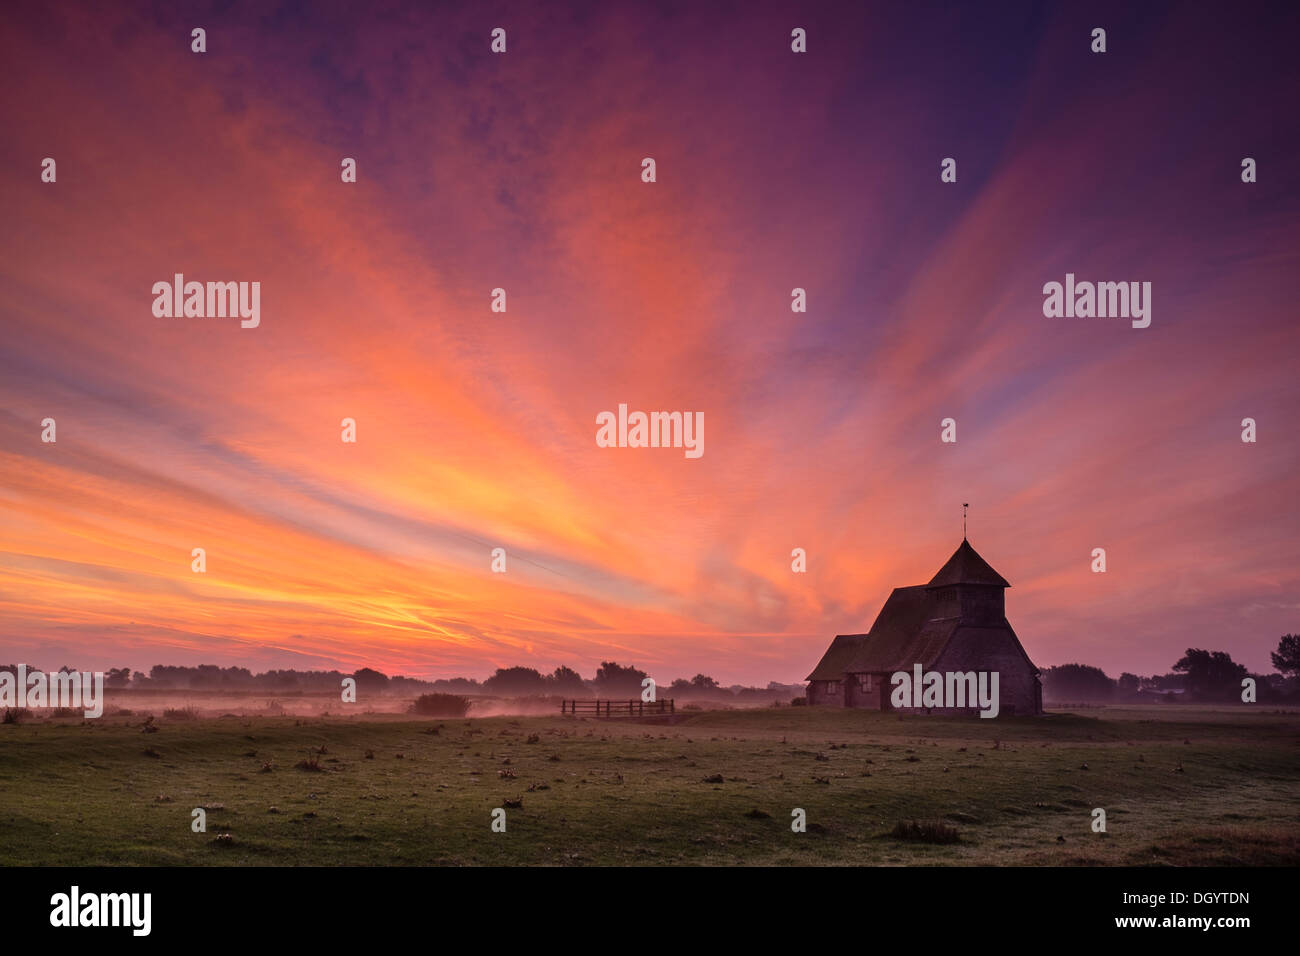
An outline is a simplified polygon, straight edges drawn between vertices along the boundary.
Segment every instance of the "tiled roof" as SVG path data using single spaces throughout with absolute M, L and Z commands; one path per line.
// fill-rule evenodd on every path
M 927 586 L 931 588 L 956 584 L 975 584 L 999 586 L 1005 588 L 1010 587 L 1009 583 L 984 560 L 971 546 L 965 538 L 960 546 L 931 580 Z

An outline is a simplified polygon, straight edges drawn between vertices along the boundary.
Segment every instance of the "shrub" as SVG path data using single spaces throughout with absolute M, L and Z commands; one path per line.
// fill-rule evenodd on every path
M 30 711 L 26 708 L 5 708 L 2 720 L 3 724 L 19 724 L 30 716 Z
M 470 702 L 467 698 L 459 695 L 438 693 L 422 694 L 417 698 L 411 707 L 409 712 L 423 716 L 463 717 L 467 714 Z
M 196 719 L 198 715 L 197 710 L 192 707 L 186 707 L 184 708 L 172 708 L 164 709 L 163 716 L 165 719 L 176 720 L 189 720 Z
M 921 821 L 899 821 L 890 835 L 896 839 L 935 844 L 950 844 L 960 842 L 960 836 L 957 829 L 939 820 Z

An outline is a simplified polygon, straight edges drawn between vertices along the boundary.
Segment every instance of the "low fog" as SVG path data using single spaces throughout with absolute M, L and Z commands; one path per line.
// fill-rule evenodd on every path
M 411 695 L 364 695 L 355 703 L 343 703 L 337 693 L 308 693 L 272 694 L 257 692 L 110 689 L 105 691 L 104 717 L 143 717 L 151 715 L 158 719 L 206 719 L 227 716 L 269 716 L 322 717 L 327 716 L 420 717 L 411 711 L 416 697 Z M 467 718 L 507 716 L 560 716 L 560 697 L 523 696 L 462 695 L 468 703 Z M 748 709 L 773 706 L 772 701 L 723 702 L 706 698 L 691 699 L 678 697 L 675 701 L 676 710 Z M 64 714 L 47 711 L 48 715 L 71 717 L 73 713 Z M 39 718 L 43 714 L 38 711 L 31 715 Z

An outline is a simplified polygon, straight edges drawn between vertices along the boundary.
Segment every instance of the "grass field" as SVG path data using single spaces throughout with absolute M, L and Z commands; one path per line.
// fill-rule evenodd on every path
M 1300 713 L 1163 705 L 991 720 L 890 715 L 871 712 L 796 708 L 702 712 L 672 726 L 546 717 L 422 720 L 398 717 L 240 717 L 157 721 L 158 733 L 143 733 L 141 718 L 38 720 L 0 727 L 0 863 L 7 865 L 412 865 L 439 864 L 531 865 L 682 864 L 807 865 L 868 864 L 1293 865 L 1300 861 Z M 892 836 L 896 824 L 941 819 L 956 831 L 958 843 L 929 843 Z M 491 812 L 509 799 L 523 805 L 506 809 L 506 833 L 491 832 Z M 191 832 L 191 811 L 206 807 L 207 833 Z M 1106 809 L 1107 833 L 1092 833 L 1092 809 Z M 807 833 L 791 832 L 792 809 L 806 810 Z M 314 757 L 320 769 L 299 769 Z

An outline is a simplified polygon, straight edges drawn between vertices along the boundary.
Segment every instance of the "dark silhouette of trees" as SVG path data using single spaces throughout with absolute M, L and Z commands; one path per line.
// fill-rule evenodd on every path
M 578 672 L 566 666 L 558 666 L 554 672 L 545 678 L 547 689 L 556 693 L 569 694 L 575 694 L 582 693 L 586 688 L 586 683 Z
M 376 670 L 367 667 L 358 670 L 352 675 L 356 681 L 358 691 L 375 692 L 382 692 L 387 686 L 389 682 L 388 676 Z
M 1247 677 L 1247 670 L 1243 665 L 1233 662 L 1226 652 L 1213 652 L 1189 648 L 1184 656 L 1174 665 L 1173 670 L 1186 676 L 1187 691 L 1202 699 L 1226 699 L 1240 696 L 1242 678 Z
M 1116 683 L 1097 667 L 1072 663 L 1046 668 L 1041 675 L 1044 697 L 1060 701 L 1077 700 L 1108 700 L 1113 696 Z
M 288 696 L 338 693 L 345 678 L 355 679 L 358 690 L 369 695 L 415 697 L 429 693 L 465 696 L 486 693 L 514 696 L 551 695 L 570 697 L 599 696 L 623 699 L 640 697 L 647 672 L 634 666 L 604 660 L 592 680 L 585 680 L 577 670 L 562 664 L 546 675 L 524 666 L 501 668 L 484 681 L 460 677 L 429 680 L 395 675 L 391 677 L 369 666 L 355 671 L 272 669 L 257 674 L 244 667 L 211 665 L 155 665 L 147 673 L 124 667 L 105 671 L 106 688 L 140 690 L 192 690 L 211 694 L 238 690 Z M 679 698 L 764 701 L 774 696 L 800 696 L 803 686 L 770 683 L 766 690 L 735 685 L 725 688 L 709 675 L 697 674 L 691 679 L 673 680 L 669 693 Z M 16 664 L 7 668 L 16 673 Z
M 483 688 L 493 693 L 512 694 L 540 694 L 546 689 L 543 677 L 536 669 L 517 666 L 508 668 L 498 668 L 494 674 L 483 682 Z
M 622 666 L 614 662 L 602 662 L 597 671 L 594 683 L 598 692 L 602 694 L 625 696 L 639 695 L 642 688 L 642 682 L 648 675 L 643 671 L 631 666 Z
M 1277 671 L 1285 675 L 1296 677 L 1300 677 L 1300 635 L 1294 634 L 1287 634 L 1280 639 L 1277 650 L 1271 653 L 1272 664 Z

